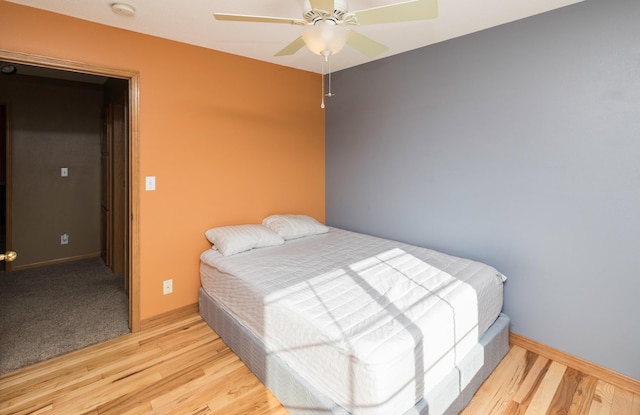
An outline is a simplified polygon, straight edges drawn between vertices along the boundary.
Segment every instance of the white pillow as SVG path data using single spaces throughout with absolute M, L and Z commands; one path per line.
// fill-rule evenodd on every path
M 226 256 L 256 248 L 284 244 L 284 239 L 268 228 L 259 224 L 248 224 L 246 225 L 237 225 L 211 228 L 205 232 L 205 236 L 213 245 L 213 247 Z
M 271 215 L 263 220 L 262 224 L 273 230 L 280 236 L 286 240 L 299 238 L 307 236 L 325 233 L 329 231 L 328 227 L 322 224 L 315 219 L 306 215 Z

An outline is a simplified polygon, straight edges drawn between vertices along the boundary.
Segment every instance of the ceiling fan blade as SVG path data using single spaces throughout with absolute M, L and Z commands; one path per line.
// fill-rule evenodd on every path
M 241 15 L 233 14 L 217 13 L 213 13 L 216 20 L 234 21 L 253 22 L 275 23 L 294 24 L 307 24 L 307 22 L 299 19 L 285 18 L 263 16 Z
M 298 38 L 278 52 L 273 56 L 285 56 L 294 54 L 303 47 L 305 46 L 305 44 L 302 38 L 303 37 L 298 37 Z
M 374 57 L 388 50 L 388 47 L 366 36 L 352 30 L 351 31 L 347 43 L 348 45 L 364 54 L 369 57 Z
M 323 10 L 332 13 L 334 10 L 334 0 L 309 0 L 309 2 L 312 8 L 315 9 Z
M 437 17 L 438 13 L 438 7 L 437 0 L 415 0 L 406 2 L 399 3 L 368 9 L 361 10 L 352 12 L 356 18 L 359 25 L 364 25 L 399 22 L 430 19 Z

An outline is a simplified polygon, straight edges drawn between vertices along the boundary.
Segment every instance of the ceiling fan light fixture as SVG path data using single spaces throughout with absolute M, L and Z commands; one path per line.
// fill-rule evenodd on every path
M 330 55 L 338 53 L 346 44 L 348 40 L 350 32 L 346 27 L 339 25 L 332 21 L 328 20 L 319 20 L 316 24 L 306 29 L 302 35 L 302 39 L 309 50 L 318 55 L 325 56 L 325 58 Z

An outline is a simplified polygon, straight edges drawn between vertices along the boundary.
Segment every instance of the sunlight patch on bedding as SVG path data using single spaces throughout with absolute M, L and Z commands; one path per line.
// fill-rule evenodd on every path
M 341 384 L 334 389 L 345 391 L 344 402 L 353 407 L 375 404 L 367 399 L 360 400 L 357 390 L 368 390 L 367 397 L 376 396 L 380 403 L 408 395 L 420 396 L 438 386 L 478 342 L 478 314 L 477 293 L 470 285 L 398 248 L 394 248 L 343 267 L 326 272 L 268 295 L 265 299 L 264 317 L 266 345 L 276 353 L 304 356 L 309 350 L 328 347 L 337 349 L 339 354 L 349 356 L 358 363 L 341 369 L 342 373 L 333 380 Z M 377 372 L 382 367 L 394 367 L 394 373 L 403 374 L 403 379 L 378 380 L 378 384 L 354 386 L 353 379 L 368 379 L 366 371 Z M 281 336 L 287 331 L 285 314 L 290 319 L 308 320 L 315 330 L 290 336 L 284 342 Z
M 428 323 L 429 313 L 448 314 L 455 330 L 446 337 L 455 343 L 473 334 L 477 336 L 478 314 L 477 296 L 473 288 L 464 282 L 400 249 L 392 249 L 352 264 L 347 268 L 341 268 L 330 271 L 270 294 L 265 300 L 265 308 L 275 305 L 283 306 L 292 312 L 308 318 L 332 341 L 352 343 L 372 336 L 385 337 L 393 343 L 393 337 L 408 329 L 396 319 L 401 315 L 406 315 L 411 321 Z M 458 309 L 456 313 L 453 309 L 454 303 Z

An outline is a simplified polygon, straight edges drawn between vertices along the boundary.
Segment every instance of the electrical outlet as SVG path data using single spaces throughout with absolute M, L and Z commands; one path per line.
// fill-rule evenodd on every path
M 65 245 L 69 243 L 69 235 L 66 233 L 65 233 L 60 236 L 60 243 L 61 245 Z
M 163 295 L 165 295 L 169 294 L 173 292 L 173 283 L 172 279 L 168 279 L 168 280 L 163 281 Z

